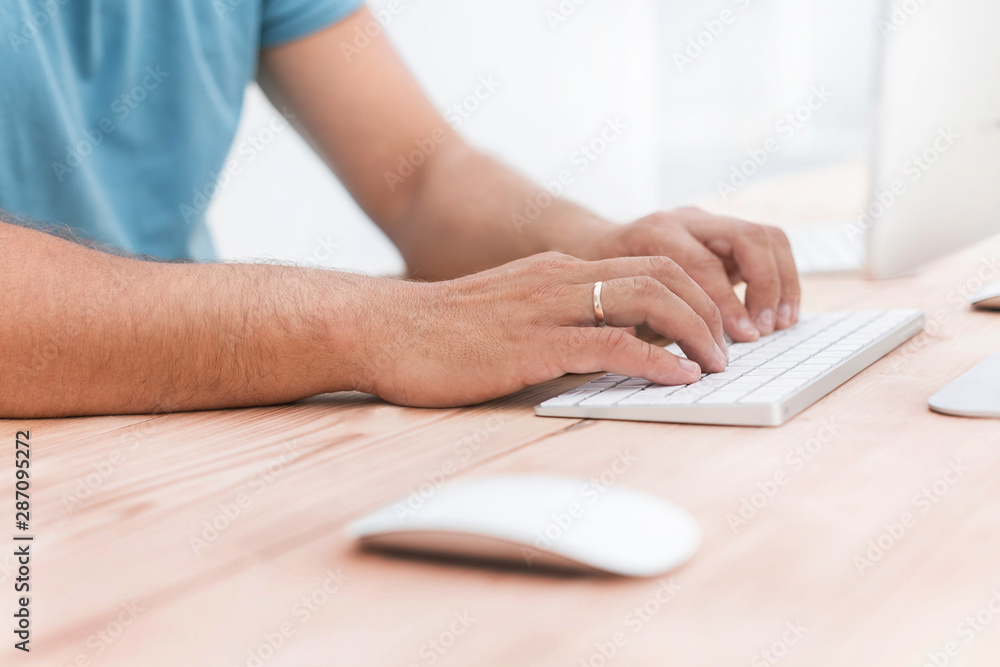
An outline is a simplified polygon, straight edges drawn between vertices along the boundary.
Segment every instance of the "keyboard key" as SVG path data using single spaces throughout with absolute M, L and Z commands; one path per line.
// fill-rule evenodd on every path
M 787 372 L 781 376 L 781 378 L 810 379 L 817 377 L 822 374 L 823 371 L 818 370 L 810 371 L 802 371 L 801 366 L 793 370 Z
M 616 381 L 612 380 L 606 380 L 602 378 L 598 378 L 587 383 L 580 388 L 597 388 L 604 389 L 612 387 L 616 385 Z
M 736 402 L 748 393 L 744 391 L 717 391 L 702 398 L 696 403 L 699 405 L 718 405 L 731 404 Z
M 650 386 L 652 383 L 644 379 L 638 378 L 630 378 L 616 386 L 623 387 L 635 387 L 644 388 Z
M 661 398 L 675 393 L 683 388 L 683 385 L 679 386 L 665 386 L 655 385 L 641 391 L 640 395 L 653 398 Z
M 607 390 L 585 399 L 579 403 L 579 407 L 603 407 L 613 405 L 619 401 L 640 391 L 640 387 L 630 387 L 620 388 L 616 387 Z
M 746 376 L 753 377 L 776 377 L 786 372 L 786 369 L 781 369 L 765 368 L 761 367 L 753 370 L 745 374 Z
M 720 381 L 724 381 L 726 382 L 737 379 L 746 373 L 742 370 L 734 370 L 728 369 L 720 373 L 712 374 L 708 376 L 703 380 Z
M 766 384 L 765 388 L 768 389 L 779 387 L 785 388 L 786 387 L 794 388 L 802 386 L 809 383 L 809 379 L 805 378 L 786 378 L 784 376 L 777 378 Z
M 704 376 L 697 382 L 700 384 L 708 384 L 718 386 L 729 382 L 735 378 L 731 376 L 721 377 L 719 376 L 724 376 L 724 373 L 717 373 Z
M 588 389 L 586 390 L 577 390 L 566 393 L 548 400 L 540 404 L 546 407 L 571 407 L 576 405 L 580 402 L 587 398 L 595 395 L 599 393 L 600 389 Z
M 830 364 L 826 364 L 806 363 L 807 364 L 802 364 L 796 367 L 795 371 L 816 371 L 821 372 L 830 368 Z
M 822 364 L 824 365 L 831 366 L 839 363 L 851 355 L 838 355 L 826 354 L 825 352 L 809 359 L 810 363 Z
M 771 404 L 779 402 L 787 392 L 763 392 L 757 391 L 750 394 L 739 400 L 739 403 L 760 403 Z
M 762 369 L 776 369 L 789 370 L 799 365 L 797 362 L 785 360 L 784 357 L 770 361 L 761 366 Z
M 754 388 L 762 385 L 774 379 L 772 376 L 762 376 L 758 377 L 748 376 L 744 376 L 731 382 L 726 386 L 731 387 L 749 387 Z

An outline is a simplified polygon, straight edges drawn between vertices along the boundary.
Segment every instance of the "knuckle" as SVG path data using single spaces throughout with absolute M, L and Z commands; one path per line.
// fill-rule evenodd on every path
M 619 351 L 627 348 L 630 342 L 628 334 L 624 330 L 617 328 L 609 327 L 601 330 L 601 336 L 603 345 L 610 349 Z
M 571 262 L 573 258 L 565 254 L 553 251 L 549 251 L 533 256 L 531 263 L 531 268 L 536 271 L 545 272 L 557 272 L 565 269 Z
M 721 311 L 717 304 L 713 301 L 709 301 L 707 316 L 705 321 L 712 327 L 722 326 L 722 316 Z
M 685 206 L 677 209 L 677 213 L 687 216 L 702 216 L 706 215 L 704 210 L 698 207 L 694 206 Z
M 784 247 L 790 247 L 790 243 L 786 234 L 781 228 L 770 226 L 765 227 L 765 228 L 774 242 Z
M 666 212 L 662 211 L 657 211 L 648 215 L 642 219 L 644 222 L 658 224 L 666 222 L 670 220 L 670 214 Z
M 757 291 L 772 291 L 777 292 L 781 285 L 781 282 L 779 276 L 776 271 L 767 271 L 758 276 L 751 282 Z
M 654 275 L 658 275 L 670 278 L 675 278 L 684 273 L 679 265 L 673 260 L 668 257 L 661 255 L 655 255 L 647 258 L 650 273 Z
M 642 275 L 630 278 L 628 286 L 629 290 L 639 297 L 651 297 L 657 294 L 662 285 L 656 280 L 649 276 Z
M 764 226 L 750 222 L 744 224 L 742 234 L 749 242 L 759 245 L 769 245 L 770 241 L 770 235 Z
M 691 259 L 690 264 L 693 271 L 704 273 L 709 273 L 713 272 L 724 271 L 724 265 L 721 259 L 717 256 L 709 252 L 699 253 Z
M 591 344 L 590 331 L 584 328 L 570 327 L 565 336 L 566 346 L 571 353 L 578 354 L 588 348 Z

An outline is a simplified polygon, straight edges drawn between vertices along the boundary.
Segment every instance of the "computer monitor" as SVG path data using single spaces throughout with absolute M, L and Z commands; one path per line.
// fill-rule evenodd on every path
M 885 14 L 879 28 L 884 38 L 880 101 L 871 195 L 868 209 L 846 227 L 848 233 L 863 231 L 866 235 L 866 269 L 871 278 L 888 278 L 912 273 L 928 262 L 1000 231 L 1000 3 L 996 0 L 950 0 L 946 2 L 924 2 L 920 0 L 887 0 Z

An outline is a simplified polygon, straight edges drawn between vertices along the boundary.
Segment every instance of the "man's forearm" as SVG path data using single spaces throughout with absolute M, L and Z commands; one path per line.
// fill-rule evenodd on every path
M 464 275 L 537 253 L 554 250 L 585 259 L 597 259 L 600 254 L 594 242 L 615 226 L 574 203 L 556 197 L 501 163 L 466 146 L 456 137 L 455 144 L 442 151 L 426 164 L 406 216 L 392 237 L 406 259 L 410 271 L 421 279 L 441 279 Z
M 281 403 L 328 391 L 350 389 L 363 382 L 359 341 L 357 304 L 378 299 L 376 279 L 328 271 L 269 265 L 155 263 L 109 255 L 33 230 L 0 222 L 0 248 L 6 269 L 0 283 L 0 301 L 4 315 L 0 328 L 3 359 L 0 369 L 0 417 L 38 417 L 216 408 Z

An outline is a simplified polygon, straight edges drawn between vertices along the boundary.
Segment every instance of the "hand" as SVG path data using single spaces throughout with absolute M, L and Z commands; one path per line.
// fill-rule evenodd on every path
M 604 371 L 641 377 L 660 384 L 685 384 L 697 381 L 702 372 L 721 372 L 728 362 L 719 310 L 705 292 L 671 260 L 663 257 L 618 258 L 589 262 L 556 253 L 544 253 L 455 280 L 433 283 L 384 281 L 384 294 L 363 304 L 371 313 L 358 337 L 362 369 L 358 388 L 398 404 L 441 407 L 471 404 L 498 397 L 565 374 Z M 621 328 L 643 323 L 678 343 L 690 360 L 677 357 L 658 346 L 647 344 Z M 593 298 L 594 282 L 603 280 L 602 303 L 608 328 L 597 328 Z
M 668 213 L 656 213 L 611 231 L 600 247 L 599 254 L 606 257 L 623 256 L 663 256 L 671 258 L 697 282 L 721 309 L 725 332 L 735 341 L 750 341 L 779 329 L 787 328 L 798 320 L 801 293 L 796 269 L 788 240 L 781 229 L 713 215 L 695 208 L 684 208 Z M 746 307 L 732 290 L 734 285 L 746 281 Z

